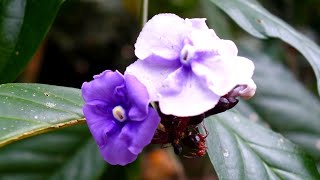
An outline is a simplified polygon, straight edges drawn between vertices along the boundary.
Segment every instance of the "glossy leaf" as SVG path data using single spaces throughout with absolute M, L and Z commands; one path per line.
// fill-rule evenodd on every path
M 297 146 L 286 139 L 283 136 L 261 126 L 245 118 L 235 111 L 229 111 L 206 118 L 204 124 L 209 133 L 208 137 L 206 139 L 208 149 L 207 151 L 218 175 L 219 179 L 245 180 L 268 179 L 319 179 L 320 176 L 317 170 L 315 162 Z
M 82 111 L 82 106 L 83 102 L 79 89 L 39 84 L 4 84 L 0 86 L 0 146 L 20 139 L 47 131 L 79 123 L 84 122 Z
M 317 97 L 310 93 L 301 83 L 297 81 L 289 71 L 279 63 L 271 60 L 269 57 L 261 53 L 256 49 L 254 54 L 251 52 L 249 56 L 255 63 L 255 73 L 253 78 L 257 85 L 257 90 L 256 95 L 252 99 L 248 101 L 253 109 L 271 126 L 271 128 L 279 132 L 291 140 L 300 145 L 318 160 L 320 160 L 320 110 L 320 103 Z
M 48 1 L 30 0 L 1 0 L 0 3 L 0 83 L 12 82 L 14 80 L 27 64 L 48 31 L 55 17 L 60 6 L 64 0 L 52 0 Z
M 57 131 L 26 139 L 9 145 L 0 149 L 0 179 L 3 180 L 7 179 L 22 180 L 40 180 L 44 179 L 61 180 L 79 180 L 98 179 L 106 168 L 106 164 L 103 160 L 94 141 L 85 125 L 71 127 Z
M 254 36 L 259 38 L 272 37 L 278 38 L 286 42 L 294 47 L 304 55 L 311 65 L 317 77 L 318 81 L 318 90 L 320 94 L 320 50 L 319 46 L 305 36 L 301 33 L 300 33 L 283 21 L 270 13 L 254 0 L 209 0 L 214 3 L 224 11 L 240 26 L 245 30 Z

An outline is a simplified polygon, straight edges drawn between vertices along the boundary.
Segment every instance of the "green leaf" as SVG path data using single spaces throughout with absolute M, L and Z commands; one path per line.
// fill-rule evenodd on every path
M 257 91 L 254 97 L 248 101 L 253 109 L 271 126 L 271 128 L 279 132 L 294 142 L 300 145 L 316 159 L 320 160 L 320 111 L 319 112 L 320 104 L 318 98 L 305 89 L 303 85 L 294 78 L 292 74 L 279 63 L 271 60 L 269 57 L 259 52 L 259 50 L 254 50 L 255 53 L 251 52 L 248 53 L 250 58 L 254 61 L 256 67 L 253 79 L 257 85 Z
M 305 36 L 301 33 L 300 33 L 283 21 L 270 13 L 254 0 L 210 0 L 229 15 L 235 22 L 245 30 L 254 36 L 259 38 L 272 37 L 279 38 L 286 42 L 294 47 L 304 55 L 311 65 L 316 75 L 318 83 L 318 90 L 320 94 L 320 51 L 319 46 Z
M 82 106 L 83 102 L 79 89 L 39 84 L 4 84 L 0 86 L 0 146 L 4 145 L 17 140 L 30 136 L 55 129 L 76 124 L 84 121 L 82 111 Z
M 206 118 L 204 124 L 209 133 L 208 137 L 206 139 L 208 150 L 207 150 L 210 158 L 218 175 L 219 179 L 223 180 L 225 179 L 240 180 L 244 179 L 248 180 L 265 179 L 320 179 L 320 175 L 317 170 L 315 162 L 297 146 L 284 138 L 283 136 L 250 121 L 234 111 L 229 111 Z
M 61 180 L 79 180 L 98 179 L 106 168 L 106 164 L 103 160 L 94 141 L 85 125 L 75 126 L 57 131 L 26 139 L 22 141 L 16 142 L 0 149 L 0 180 L 40 180 L 44 179 Z
M 1 0 L 0 3 L 0 78 L 0 83 L 12 82 L 14 80 L 27 64 L 48 31 L 57 13 L 60 6 L 64 0 L 52 0 L 48 1 L 30 0 Z

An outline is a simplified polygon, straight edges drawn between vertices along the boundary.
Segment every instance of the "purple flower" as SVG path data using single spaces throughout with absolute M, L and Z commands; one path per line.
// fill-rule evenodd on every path
M 208 28 L 203 18 L 189 19 L 183 19 L 173 14 L 160 14 L 155 16 L 147 22 L 139 36 L 135 45 L 135 54 L 139 59 L 127 68 L 126 73 L 135 75 L 146 87 L 151 97 L 152 101 L 159 101 L 159 107 L 164 114 L 170 114 L 178 116 L 191 116 L 198 115 L 214 107 L 218 102 L 221 96 L 225 95 L 236 87 L 239 86 L 235 94 L 249 98 L 255 93 L 256 86 L 251 78 L 254 70 L 254 64 L 248 59 L 237 56 L 238 51 L 236 46 L 232 41 L 220 39 L 213 30 Z
M 82 93 L 85 103 L 83 110 L 89 128 L 95 140 L 99 147 L 101 155 L 103 156 L 104 160 L 113 165 L 125 165 L 135 160 L 144 147 L 149 144 L 160 121 L 160 118 L 155 110 L 149 106 L 150 99 L 146 89 L 133 75 L 126 75 L 124 76 L 117 71 L 115 72 L 108 70 L 98 75 L 94 76 L 94 80 L 82 84 Z

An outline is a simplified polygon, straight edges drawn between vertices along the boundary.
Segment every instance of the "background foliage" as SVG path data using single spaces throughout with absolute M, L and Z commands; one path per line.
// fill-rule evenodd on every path
M 319 18 L 319 1 L 315 0 L 298 1 L 234 0 L 227 1 L 221 0 L 165 0 L 161 1 L 150 1 L 150 17 L 161 12 L 172 12 L 184 17 L 207 17 L 209 26 L 222 38 L 235 40 L 241 55 L 248 57 L 254 61 L 256 68 L 254 79 L 258 87 L 256 96 L 248 102 L 241 102 L 234 111 L 208 118 L 205 123 L 210 134 L 207 140 L 209 149 L 208 153 L 214 166 L 215 172 L 206 157 L 198 159 L 175 161 L 170 158 L 166 159 L 169 163 L 163 166 L 175 168 L 161 172 L 171 178 L 183 177 L 194 178 L 216 178 L 215 170 L 220 179 L 257 179 L 256 175 L 268 179 L 319 179 L 319 174 L 314 164 L 320 162 L 320 105 L 317 87 L 320 51 L 318 46 L 320 29 Z M 0 83 L 14 82 L 33 82 L 79 88 L 83 81 L 90 81 L 92 76 L 106 69 L 118 69 L 122 71 L 135 60 L 133 45 L 138 34 L 139 0 L 108 0 L 104 1 L 92 0 L 69 0 L 63 3 L 63 0 L 42 1 L 28 0 L 0 0 Z M 85 125 L 76 126 L 15 142 L 0 149 L 0 179 L 101 179 L 110 178 L 135 179 L 147 177 L 146 169 L 140 170 L 140 165 L 147 162 L 146 155 L 128 167 L 107 166 L 101 158 L 93 141 Z M 42 132 L 74 124 L 82 121 L 81 107 L 82 103 L 79 90 L 75 89 L 34 84 L 6 84 L 0 86 L 0 145 Z M 151 166 L 157 168 L 154 172 L 164 167 L 155 164 Z M 150 154 L 154 148 L 150 147 L 145 154 Z M 258 40 L 248 34 L 264 39 Z M 188 164 L 198 164 L 197 168 Z M 31 58 L 37 48 L 38 52 Z M 184 170 L 179 170 L 182 164 Z

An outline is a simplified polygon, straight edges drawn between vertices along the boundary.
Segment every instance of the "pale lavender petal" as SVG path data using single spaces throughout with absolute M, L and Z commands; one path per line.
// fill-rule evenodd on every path
M 187 25 L 184 20 L 176 15 L 172 14 L 160 14 L 155 16 L 146 23 L 141 32 L 139 36 L 135 45 L 135 53 L 138 58 L 143 60 L 153 54 L 161 57 L 168 60 L 174 60 L 179 57 L 179 53 L 182 47 L 182 43 L 186 36 L 190 30 L 190 26 Z
M 206 23 L 205 24 L 206 18 L 193 18 L 191 19 L 187 18 L 185 19 L 186 23 L 191 24 L 191 25 L 193 28 L 202 30 L 205 29 L 209 29 Z
M 219 55 L 224 56 L 237 56 L 238 52 L 238 50 L 234 42 L 230 40 L 222 40 L 222 39 L 217 42 L 217 43 L 219 47 L 218 47 L 217 51 Z
M 127 74 L 123 77 L 125 77 L 126 86 L 128 95 L 128 100 L 131 104 L 131 108 L 130 108 L 128 113 L 129 119 L 133 120 L 134 121 L 140 121 L 145 119 L 148 114 L 148 108 L 150 101 L 150 100 L 147 89 L 146 88 L 135 76 L 128 74 Z
M 215 106 L 218 101 L 220 97 L 207 88 L 192 72 L 187 73 L 185 70 L 181 69 L 170 75 L 170 77 L 166 81 L 166 88 L 160 92 L 161 94 L 161 99 L 159 100 L 159 104 L 161 112 L 165 114 L 170 114 L 183 117 L 188 116 L 193 116 L 201 114 L 207 111 Z M 176 83 L 180 84 L 177 87 Z M 174 91 L 170 90 L 174 88 Z M 180 92 L 176 92 L 179 90 L 180 88 Z
M 129 74 L 133 75 L 143 84 L 144 84 L 148 91 L 151 101 L 157 101 L 158 99 L 158 90 L 162 85 L 163 80 L 171 73 L 181 66 L 179 61 L 166 61 L 159 57 L 154 55 L 153 55 L 144 60 L 138 60 L 129 66 L 127 68 L 125 74 Z
M 127 123 L 122 129 L 120 136 L 121 139 L 126 139 L 129 143 L 130 141 L 129 146 L 128 148 L 130 152 L 137 155 L 141 153 L 142 149 L 150 143 L 157 128 L 160 122 L 160 118 L 156 111 L 153 108 L 149 107 L 148 110 L 149 112 L 147 118 L 142 121 L 136 122 L 132 121 Z
M 211 58 L 206 58 L 192 62 L 192 70 L 199 78 L 202 82 L 206 83 L 208 88 L 217 95 L 222 96 L 226 94 L 233 89 L 236 85 L 248 83 L 253 74 L 254 68 L 253 62 L 248 59 L 241 57 L 233 56 L 235 57 L 223 56 L 214 56 Z
M 110 71 L 111 70 L 107 70 L 99 74 L 94 76 L 94 80 L 92 81 L 83 83 L 81 90 L 82 90 L 82 95 L 85 101 L 87 102 L 96 100 L 100 100 L 108 102 L 116 101 L 114 95 L 113 97 L 113 93 L 116 87 L 119 86 L 124 83 L 124 81 L 123 77 L 118 71 L 114 72 Z
M 220 47 L 218 42 L 222 41 L 221 40 L 215 33 L 212 29 L 205 29 L 203 30 L 193 30 L 191 34 L 190 32 L 189 38 L 195 48 L 201 50 L 205 50 L 209 51 L 216 52 L 219 48 Z

